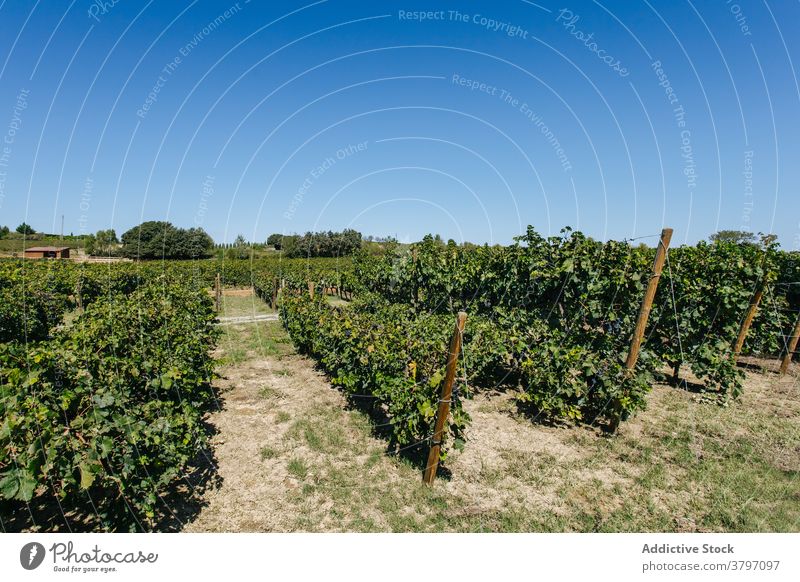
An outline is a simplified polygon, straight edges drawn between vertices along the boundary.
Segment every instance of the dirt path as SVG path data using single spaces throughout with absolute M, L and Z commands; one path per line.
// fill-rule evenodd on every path
M 368 422 L 361 413 L 347 410 L 347 401 L 307 359 L 294 354 L 278 323 L 259 324 L 266 353 L 249 355 L 244 361 L 222 368 L 219 384 L 224 408 L 210 416 L 210 422 L 218 431 L 213 440 L 222 485 L 206 493 L 204 509 L 185 531 L 252 531 L 343 530 L 339 515 L 333 512 L 333 500 L 314 493 L 311 483 L 332 479 L 333 498 L 343 499 L 362 487 L 361 478 L 381 473 L 383 484 L 396 463 L 384 455 L 385 443 L 370 436 Z M 231 329 L 244 343 L 253 342 L 253 326 L 236 325 Z
M 206 500 L 209 504 L 188 531 L 285 531 L 293 528 L 291 517 L 293 510 L 289 499 L 301 487 L 301 482 L 287 470 L 287 460 L 306 451 L 287 440 L 285 435 L 293 425 L 293 419 L 306 417 L 312 402 L 321 407 L 343 408 L 345 403 L 336 391 L 331 390 L 322 378 L 302 359 L 290 356 L 279 361 L 271 358 L 251 361 L 224 371 L 224 377 L 220 383 L 226 408 L 212 416 L 212 422 L 219 432 L 212 442 L 219 460 L 219 472 L 223 479 L 222 486 L 209 494 Z
M 779 380 L 776 375 L 749 373 L 742 402 L 724 408 L 707 402 L 699 395 L 662 385 L 655 386 L 646 411 L 623 425 L 621 436 L 610 440 L 591 428 L 542 426 L 519 413 L 510 394 L 482 394 L 464 404 L 472 417 L 466 449 L 447 460 L 452 477 L 438 479 L 433 489 L 422 486 L 418 466 L 385 453 L 386 442 L 376 437 L 366 415 L 348 407 L 348 402 L 306 358 L 296 355 L 278 321 L 227 325 L 220 352 L 222 409 L 208 418 L 218 432 L 213 440 L 221 483 L 205 492 L 205 505 L 185 531 L 621 531 L 800 531 L 800 390 L 796 375 Z
M 278 317 L 277 314 L 267 314 L 263 315 L 233 316 L 223 316 L 218 318 L 221 325 L 225 325 L 249 323 L 253 323 L 261 321 L 277 321 Z

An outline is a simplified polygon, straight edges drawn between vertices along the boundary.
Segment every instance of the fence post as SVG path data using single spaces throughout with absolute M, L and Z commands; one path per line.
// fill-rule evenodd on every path
M 632 374 L 638 359 L 644 335 L 662 271 L 673 232 L 672 228 L 664 228 L 661 233 L 653 268 L 638 316 L 625 366 L 628 375 Z M 621 417 L 620 406 L 618 402 L 615 406 L 615 414 L 610 427 L 612 433 L 617 431 Z
M 766 278 L 764 278 L 761 283 L 758 289 L 753 297 L 745 317 L 740 328 L 736 341 L 733 348 L 733 353 L 734 359 L 737 359 L 743 347 L 744 342 L 746 338 L 763 296 L 766 285 Z
M 450 404 L 458 360 L 461 349 L 462 337 L 467 315 L 465 312 L 458 312 L 455 328 L 450 343 L 445 378 L 443 383 L 431 446 L 423 477 L 424 484 L 433 484 L 438 468 L 441 446 L 443 439 L 445 426 L 450 412 Z
M 312 281 L 308 281 L 308 289 L 309 295 L 311 299 L 314 299 L 314 295 L 315 293 L 314 288 L 314 284 Z
M 217 273 L 215 279 L 215 301 L 216 311 L 219 312 L 221 308 L 221 298 L 222 294 L 221 287 L 221 278 L 219 273 Z
M 798 317 L 788 344 L 786 353 L 783 358 L 781 363 L 779 372 L 782 376 L 787 373 L 790 364 L 795 353 L 797 353 L 798 341 L 800 338 L 800 313 L 798 313 Z

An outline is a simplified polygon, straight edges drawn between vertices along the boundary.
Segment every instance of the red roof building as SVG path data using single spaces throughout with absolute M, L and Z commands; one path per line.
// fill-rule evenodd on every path
M 47 258 L 61 258 L 68 259 L 70 256 L 70 247 L 61 247 L 45 246 L 43 247 L 31 247 L 24 250 L 24 257 L 32 259 Z

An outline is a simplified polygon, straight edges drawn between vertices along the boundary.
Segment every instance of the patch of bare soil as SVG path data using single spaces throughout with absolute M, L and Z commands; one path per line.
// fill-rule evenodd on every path
M 454 453 L 454 460 L 447 463 L 453 477 L 446 485 L 447 492 L 461 500 L 468 512 L 487 513 L 515 506 L 524 510 L 535 509 L 558 512 L 563 510 L 563 504 L 551 486 L 555 467 L 560 464 L 579 464 L 583 456 L 577 444 L 568 442 L 567 429 L 532 425 L 530 421 L 515 412 L 510 393 L 480 394 L 463 404 L 472 418 L 466 447 L 462 454 Z
M 677 531 L 708 531 L 696 523 L 696 513 L 716 484 L 693 481 L 692 464 L 708 461 L 716 454 L 726 457 L 725 443 L 757 443 L 760 459 L 767 459 L 774 468 L 788 472 L 800 472 L 800 453 L 797 436 L 800 431 L 800 384 L 796 376 L 783 376 L 759 368 L 758 372 L 747 370 L 741 398 L 722 407 L 709 400 L 715 397 L 657 383 L 648 398 L 648 409 L 623 423 L 618 436 L 610 438 L 588 427 L 561 427 L 535 423 L 515 410 L 512 394 L 484 393 L 464 405 L 472 417 L 466 449 L 448 464 L 453 476 L 445 488 L 472 513 L 491 512 L 500 508 L 549 512 L 568 519 L 578 511 L 593 515 L 600 523 L 627 504 L 669 521 L 668 528 Z M 782 421 L 789 425 L 789 431 L 779 424 L 780 430 L 769 429 Z M 681 373 L 693 382 L 700 382 L 687 371 Z M 721 442 L 724 453 L 716 453 Z

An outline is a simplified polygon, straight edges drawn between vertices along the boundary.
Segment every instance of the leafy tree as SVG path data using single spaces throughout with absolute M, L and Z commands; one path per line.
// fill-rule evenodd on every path
M 35 234 L 36 231 L 29 225 L 24 222 L 16 228 L 16 232 L 20 234 L 26 235 L 30 235 Z
M 114 229 L 99 230 L 95 235 L 90 235 L 86 238 L 85 247 L 86 253 L 93 256 L 110 256 L 114 253 L 119 242 L 116 233 Z
M 308 232 L 295 240 L 286 240 L 290 237 L 284 237 L 282 250 L 287 257 L 338 257 L 351 255 L 361 248 L 362 242 L 362 234 L 352 229 L 347 229 L 341 232 Z
M 123 255 L 130 258 L 141 259 L 192 259 L 205 258 L 211 255 L 214 244 L 210 236 L 200 228 L 191 228 L 187 230 L 175 227 L 171 223 L 162 221 L 148 221 L 125 232 L 121 237 Z
M 281 250 L 285 255 L 290 257 L 295 256 L 300 256 L 297 252 L 299 236 L 295 235 L 291 235 L 282 237 L 280 247 L 274 247 L 278 250 Z
M 228 258 L 241 259 L 249 259 L 251 252 L 251 247 L 247 242 L 243 235 L 239 234 L 236 238 L 230 251 L 228 254 Z
M 10 231 L 9 227 L 5 226 L 1 226 L 3 227 L 0 227 L 0 239 L 6 238 L 10 232 Z
M 108 252 L 119 242 L 116 233 L 114 229 L 99 230 L 96 237 L 99 248 L 104 252 Z
M 212 238 L 201 228 L 191 228 L 187 230 L 181 229 L 177 229 L 177 239 L 182 242 L 181 247 L 185 253 L 175 255 L 174 258 L 187 258 L 196 259 L 205 258 L 211 256 L 214 242 Z
M 94 234 L 90 234 L 85 237 L 84 242 L 84 249 L 86 253 L 91 256 L 96 256 L 96 237 Z
M 170 232 L 175 229 L 170 223 L 157 221 L 147 221 L 138 226 L 133 228 L 122 234 L 121 238 L 124 256 L 131 258 L 152 259 L 164 257 L 165 253 L 166 240 Z
M 282 240 L 285 237 L 281 234 L 276 233 L 269 235 L 266 242 L 268 246 L 272 246 L 277 250 L 281 250 Z
M 747 231 L 733 230 L 722 230 L 711 235 L 708 239 L 713 243 L 730 242 L 738 244 L 749 243 L 756 243 L 756 236 L 752 233 Z

